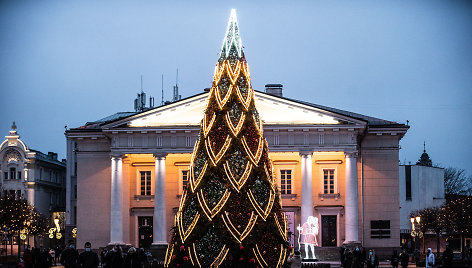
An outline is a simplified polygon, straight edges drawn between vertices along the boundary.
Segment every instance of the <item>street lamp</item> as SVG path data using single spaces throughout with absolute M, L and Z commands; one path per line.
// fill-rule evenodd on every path
M 57 216 L 54 220 L 54 223 L 55 227 L 50 228 L 49 231 L 49 238 L 51 239 L 55 238 L 56 240 L 56 247 L 57 245 L 57 240 L 60 240 L 62 238 L 62 234 L 59 232 L 61 231 L 59 223 L 59 219 Z
M 412 227 L 411 235 L 414 241 L 415 251 L 416 249 L 416 241 L 415 237 L 421 238 L 422 236 L 423 238 L 423 233 L 419 229 L 419 225 L 421 220 L 420 216 L 416 216 L 418 217 L 413 217 L 410 219 Z M 416 220 L 416 225 L 415 223 Z

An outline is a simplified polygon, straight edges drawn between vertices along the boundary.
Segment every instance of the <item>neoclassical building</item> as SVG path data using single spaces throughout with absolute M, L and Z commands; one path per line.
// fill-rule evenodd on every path
M 398 247 L 400 239 L 399 179 L 399 141 L 408 129 L 407 125 L 282 97 L 282 85 L 267 85 L 265 92 L 255 91 L 255 99 L 257 108 L 263 121 L 264 135 L 268 142 L 290 230 L 293 234 L 291 241 L 296 244 L 297 236 L 296 227 L 311 214 L 319 218 L 320 225 L 319 241 L 322 247 L 340 246 L 346 241 L 358 241 L 367 247 Z M 89 240 L 95 247 L 104 246 L 110 243 L 121 243 L 147 247 L 152 243 L 165 243 L 179 205 L 180 198 L 188 180 L 191 155 L 200 130 L 199 126 L 209 93 L 204 92 L 179 101 L 137 113 L 121 113 L 66 131 L 69 162 L 67 200 L 68 223 L 78 227 L 78 246 Z M 77 200 L 73 199 L 71 189 L 77 188 Z
M 53 212 L 65 212 L 65 201 L 66 161 L 57 159 L 57 153 L 51 152 L 45 154 L 39 151 L 28 148 L 20 138 L 14 121 L 11 129 L 5 140 L 0 145 L 0 188 L 4 191 L 18 196 L 22 196 L 42 214 L 45 216 L 51 216 Z
M 347 243 L 360 243 L 367 247 L 389 250 L 394 247 L 399 247 L 400 234 L 399 181 L 399 142 L 408 130 L 407 125 L 306 102 L 283 97 L 282 85 L 268 83 L 264 92 L 254 91 L 255 104 L 263 124 L 263 132 L 268 144 L 284 209 L 288 221 L 289 241 L 296 246 L 298 237 L 296 227 L 304 222 L 310 215 L 318 218 L 320 225 L 318 239 L 320 247 L 335 247 Z M 68 167 L 67 186 L 67 223 L 78 228 L 78 248 L 88 241 L 96 248 L 112 244 L 128 244 L 141 247 L 166 245 L 182 194 L 192 174 L 190 164 L 194 145 L 198 137 L 206 105 L 211 91 L 205 90 L 199 94 L 154 108 L 132 113 L 119 113 L 66 131 Z M 242 48 L 235 16 L 230 21 L 224 43 L 230 48 Z M 73 199 L 72 190 L 77 188 L 77 198 Z

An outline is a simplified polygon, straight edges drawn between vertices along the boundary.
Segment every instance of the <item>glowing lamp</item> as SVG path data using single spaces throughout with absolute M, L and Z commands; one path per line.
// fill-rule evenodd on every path
M 416 219 L 417 223 L 420 223 L 420 216 L 417 216 Z
M 415 219 L 416 218 L 412 218 L 410 219 L 412 224 L 414 223 Z

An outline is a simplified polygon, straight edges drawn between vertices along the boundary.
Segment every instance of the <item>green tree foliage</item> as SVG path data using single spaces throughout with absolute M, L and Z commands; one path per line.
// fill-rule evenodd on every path
M 29 235 L 39 235 L 45 233 L 47 230 L 48 220 L 39 214 L 34 207 L 28 203 L 26 199 L 12 194 L 5 193 L 0 195 L 0 225 L 2 229 L 7 230 L 12 235 L 18 235 L 22 232 Z

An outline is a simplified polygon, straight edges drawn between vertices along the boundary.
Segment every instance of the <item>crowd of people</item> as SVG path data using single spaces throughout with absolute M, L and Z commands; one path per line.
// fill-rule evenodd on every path
M 123 251 L 120 246 L 115 246 L 110 250 L 104 249 L 98 254 L 91 249 L 91 242 L 85 242 L 85 249 L 80 255 L 72 242 L 66 249 L 62 250 L 59 248 L 53 249 L 31 248 L 28 246 L 18 264 L 18 268 L 49 268 L 60 264 L 66 268 L 97 268 L 101 266 L 104 268 L 149 268 L 152 261 L 152 256 L 149 252 L 131 247 L 127 251 Z

